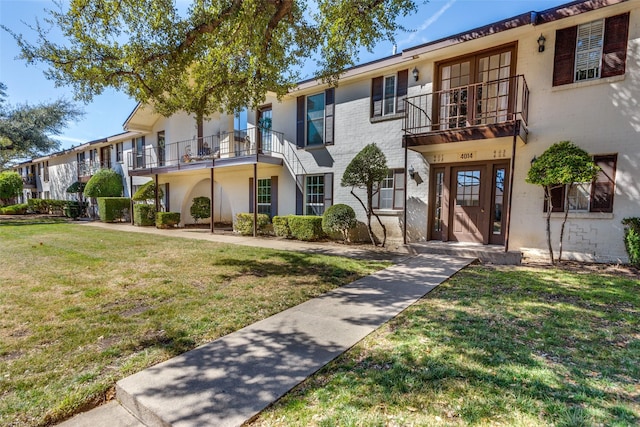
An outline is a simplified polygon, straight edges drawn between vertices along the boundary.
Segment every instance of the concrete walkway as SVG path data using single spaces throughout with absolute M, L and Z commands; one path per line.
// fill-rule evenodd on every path
M 238 426 L 250 419 L 302 381 L 409 306 L 473 260 L 442 255 L 420 255 L 409 257 L 388 268 L 277 314 L 198 348 L 119 381 L 116 386 L 116 401 L 77 416 L 62 424 L 67 427 L 85 426 L 98 427 L 141 426 Z M 285 241 L 289 250 L 296 250 L 289 241 Z

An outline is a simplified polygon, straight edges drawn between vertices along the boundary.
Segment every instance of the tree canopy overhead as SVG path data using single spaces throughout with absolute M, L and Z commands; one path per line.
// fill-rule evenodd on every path
M 59 85 L 72 86 L 78 98 L 87 101 L 110 86 L 122 91 L 138 101 L 151 105 L 160 113 L 166 116 L 180 110 L 200 116 L 206 116 L 216 111 L 238 111 L 245 106 L 253 107 L 264 101 L 267 91 L 282 96 L 300 79 L 299 71 L 309 58 L 320 57 L 318 77 L 334 84 L 343 68 L 356 64 L 360 47 L 371 50 L 378 41 L 385 39 L 393 40 L 394 33 L 401 29 L 399 18 L 415 11 L 415 2 L 407 0 L 320 0 L 309 2 L 298 0 L 194 0 L 186 11 L 178 11 L 175 0 L 71 0 L 64 3 L 58 1 L 56 10 L 49 10 L 45 22 L 37 22 L 30 27 L 37 33 L 37 41 L 29 41 L 25 36 L 5 27 L 15 38 L 21 49 L 21 57 L 31 63 L 42 62 L 50 66 L 45 75 Z M 61 32 L 66 40 L 64 44 L 55 42 L 47 35 L 51 29 Z

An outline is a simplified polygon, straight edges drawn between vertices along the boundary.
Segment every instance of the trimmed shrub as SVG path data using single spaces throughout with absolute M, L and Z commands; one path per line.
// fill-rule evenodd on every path
M 155 201 L 155 181 L 149 181 L 140 187 L 135 193 L 132 198 L 132 200 L 137 201 L 145 202 L 150 201 Z M 158 187 L 158 198 L 161 199 L 164 197 L 164 193 L 162 189 Z
M 236 219 L 234 223 L 234 231 L 239 233 L 242 235 L 253 235 L 253 223 L 254 213 L 239 213 L 236 215 Z M 269 223 L 269 216 L 265 214 L 257 214 L 257 230 L 258 234 L 267 234 L 266 230 Z
M 85 196 L 90 197 L 121 197 L 123 189 L 122 176 L 113 170 L 109 169 L 101 169 L 92 176 L 86 184 L 84 191 Z
M 190 213 L 196 223 L 201 219 L 205 219 L 210 217 L 211 213 L 210 214 L 211 206 L 211 202 L 209 197 L 204 196 L 202 197 L 194 197 L 192 205 L 190 209 Z
M 318 240 L 324 237 L 322 229 L 322 217 L 318 216 L 308 216 L 290 215 L 288 218 L 288 224 L 293 238 L 305 241 L 311 241 Z
M 350 206 L 343 204 L 336 204 L 329 207 L 324 213 L 322 217 L 322 229 L 327 234 L 340 233 L 344 241 L 349 241 L 349 231 L 355 227 L 357 223 L 355 211 Z
M 288 216 L 273 216 L 272 220 L 274 232 L 277 237 L 291 238 L 291 231 L 288 224 Z
M 29 212 L 40 214 L 47 214 L 62 215 L 64 207 L 66 206 L 67 201 L 63 200 L 43 199 L 34 198 L 32 199 L 28 199 L 27 203 Z
M 69 218 L 76 219 L 80 217 L 84 212 L 88 204 L 85 202 L 82 203 L 77 201 L 67 201 L 64 210 L 64 215 Z
M 178 225 L 181 217 L 179 212 L 156 212 L 156 227 L 160 229 L 165 229 L 172 228 Z
M 129 217 L 129 213 L 131 200 L 125 197 L 101 197 L 97 199 L 100 219 L 103 222 L 112 222 L 127 221 Z
M 133 206 L 134 218 L 134 225 L 143 226 L 151 226 L 155 225 L 156 219 L 156 211 L 154 205 L 140 204 L 136 204 Z
M 636 267 L 640 268 L 640 218 L 636 217 L 631 217 L 622 219 L 622 223 L 625 227 L 625 241 L 624 241 L 626 250 L 629 257 L 630 264 Z
M 9 215 L 23 215 L 27 213 L 28 209 L 28 205 L 26 204 L 17 204 L 15 205 L 11 205 L 4 207 L 0 208 L 0 214 Z

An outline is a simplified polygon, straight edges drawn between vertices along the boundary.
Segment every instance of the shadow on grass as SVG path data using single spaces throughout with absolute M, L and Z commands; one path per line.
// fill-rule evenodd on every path
M 320 377 L 307 382 L 283 403 L 284 407 L 297 400 L 313 400 L 333 388 L 350 397 L 344 407 L 320 410 L 337 415 L 326 418 L 322 422 L 341 424 L 341 414 L 355 407 L 364 412 L 379 404 L 401 408 L 412 405 L 432 414 L 469 424 L 498 422 L 519 424 L 523 419 L 543 425 L 638 425 L 640 418 L 639 398 L 640 394 L 640 340 L 638 334 L 640 319 L 640 281 L 605 275 L 568 274 L 556 271 L 529 271 L 522 269 L 498 272 L 484 267 L 473 267 L 458 275 L 390 323 L 390 334 L 373 338 L 376 342 L 388 340 L 389 344 L 380 346 L 371 344 L 344 355 L 320 372 Z

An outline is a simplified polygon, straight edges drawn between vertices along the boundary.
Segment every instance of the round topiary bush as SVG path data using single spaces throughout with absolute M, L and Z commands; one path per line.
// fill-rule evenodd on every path
M 210 217 L 210 209 L 211 211 L 210 198 L 208 197 L 196 197 L 193 199 L 193 203 L 190 209 L 190 214 L 194 219 L 197 224 L 200 219 L 205 219 Z
M 146 202 L 155 200 L 155 181 L 149 181 L 140 187 L 135 193 L 132 198 L 132 200 L 137 201 Z M 162 188 L 158 187 L 158 198 L 161 199 L 165 196 Z
M 344 241 L 349 241 L 349 231 L 355 227 L 357 223 L 355 211 L 350 206 L 343 204 L 337 204 L 329 207 L 324 213 L 322 219 L 322 229 L 327 234 L 339 232 L 342 236 Z
M 123 189 L 122 177 L 116 172 L 110 169 L 101 169 L 94 174 L 87 183 L 84 189 L 84 195 L 88 197 L 119 197 L 122 195 Z

